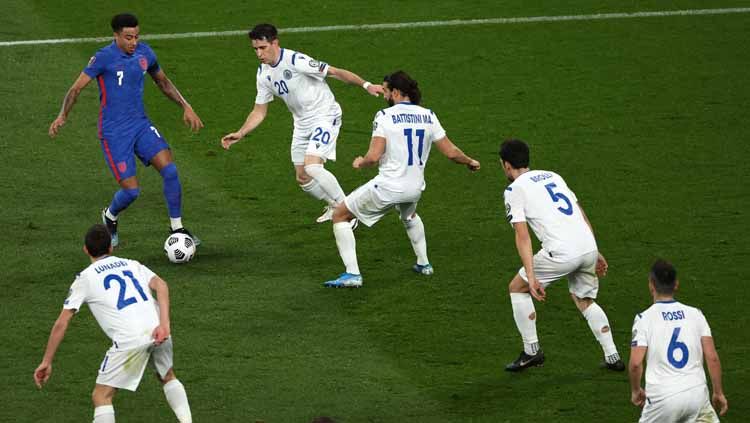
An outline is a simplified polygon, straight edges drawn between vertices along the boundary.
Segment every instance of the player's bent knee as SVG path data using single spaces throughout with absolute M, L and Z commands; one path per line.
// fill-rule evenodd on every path
M 167 372 L 164 377 L 161 377 L 157 371 L 157 375 L 159 379 L 162 384 L 165 384 L 177 378 L 172 367 Z
M 128 204 L 133 202 L 134 201 L 139 197 L 140 193 L 140 188 L 136 188 L 132 189 L 123 189 L 123 194 L 127 197 L 126 199 L 128 203 Z
M 332 218 L 333 223 L 347 222 L 354 218 L 350 211 L 346 206 L 345 201 L 336 206 Z
M 174 163 L 170 163 L 170 164 L 162 168 L 159 172 L 161 175 L 163 179 L 176 179 L 179 177 L 177 168 L 175 164 Z
M 116 391 L 115 388 L 105 385 L 96 384 L 94 389 L 92 393 L 92 401 L 95 406 L 111 404 L 112 403 L 112 399 Z

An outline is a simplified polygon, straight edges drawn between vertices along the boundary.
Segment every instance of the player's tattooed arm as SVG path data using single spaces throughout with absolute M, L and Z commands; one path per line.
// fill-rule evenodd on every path
M 59 130 L 66 122 L 67 118 L 83 88 L 85 88 L 91 80 L 89 76 L 82 72 L 67 92 L 63 100 L 63 103 L 60 112 L 49 128 L 48 133 L 50 137 L 55 137 L 59 131 Z
M 440 152 L 448 158 L 456 163 L 466 165 L 470 171 L 476 171 L 480 169 L 480 163 L 468 156 L 449 139 L 445 136 L 444 138 L 435 142 L 435 144 Z
M 183 116 L 183 120 L 193 131 L 197 131 L 205 126 L 194 111 L 191 106 L 164 72 L 160 69 L 159 71 L 151 75 L 155 83 L 165 96 L 173 101 L 182 107 L 184 111 Z

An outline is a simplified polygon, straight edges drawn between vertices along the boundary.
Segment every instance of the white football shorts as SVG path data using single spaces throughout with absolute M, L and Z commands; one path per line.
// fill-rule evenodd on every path
M 567 277 L 569 284 L 569 292 L 575 295 L 579 298 L 590 298 L 595 299 L 598 293 L 599 283 L 595 270 L 598 257 L 598 251 L 589 252 L 572 260 L 561 262 L 554 261 L 548 252 L 544 250 L 541 250 L 533 256 L 534 272 L 541 285 L 545 288 L 557 280 Z M 522 266 L 518 273 L 524 281 L 528 282 L 528 278 L 525 270 Z
M 163 379 L 173 366 L 173 346 L 171 337 L 157 347 L 152 343 L 125 350 L 118 349 L 113 346 L 108 350 L 100 367 L 96 383 L 135 392 L 141 380 L 147 364 L 151 365 Z
M 703 385 L 666 397 L 655 402 L 647 400 L 638 423 L 677 422 L 686 422 L 709 423 L 719 422 L 719 418 L 710 403 L 707 386 Z
M 336 144 L 342 122 L 340 115 L 321 118 L 309 127 L 301 128 L 295 127 L 293 134 L 291 148 L 291 158 L 294 165 L 304 165 L 304 156 L 309 155 L 320 157 L 325 161 L 328 160 L 336 161 Z
M 418 194 L 406 195 L 386 191 L 378 187 L 378 183 L 374 180 L 370 180 L 369 182 L 361 186 L 346 197 L 344 201 L 347 208 L 359 221 L 369 227 L 373 226 L 376 223 L 388 212 L 392 209 L 396 208 L 401 216 L 402 221 L 408 221 L 415 214 L 418 202 L 421 196 L 421 190 Z

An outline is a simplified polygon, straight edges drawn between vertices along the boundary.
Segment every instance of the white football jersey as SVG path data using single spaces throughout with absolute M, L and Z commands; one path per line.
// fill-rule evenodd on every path
M 280 97 L 286 104 L 294 119 L 295 128 L 305 128 L 313 125 L 316 118 L 325 117 L 333 117 L 341 115 L 341 109 L 325 80 L 329 67 L 327 63 L 321 62 L 301 53 L 288 49 L 281 49 L 280 59 L 276 65 L 261 64 L 258 69 L 256 79 L 257 96 L 255 100 L 256 104 L 265 104 L 271 102 L 274 96 Z
M 561 176 L 553 172 L 541 170 L 531 170 L 520 175 L 504 192 L 506 218 L 510 223 L 527 222 L 530 227 L 542 244 L 542 249 L 546 251 L 553 261 L 564 262 L 597 250 L 596 241 L 577 204 L 577 198 L 567 185 Z
M 137 261 L 109 256 L 98 260 L 79 273 L 71 286 L 68 297 L 64 303 L 64 308 L 79 311 L 83 303 L 86 303 L 105 334 L 113 341 L 115 347 L 124 349 L 141 345 L 150 342 L 153 329 L 159 325 L 158 305 L 152 295 L 149 286 L 150 280 L 156 275 L 149 269 Z
M 424 171 L 429 155 L 432 143 L 441 140 L 446 137 L 446 133 L 435 114 L 430 110 L 414 104 L 404 102 L 380 111 L 376 114 L 373 124 L 372 137 L 382 137 L 386 139 L 386 149 L 379 162 L 379 173 L 375 180 L 380 187 L 398 193 L 418 193 L 425 189 Z
M 704 316 L 700 310 L 675 301 L 656 302 L 656 303 L 635 317 L 631 347 L 647 347 L 646 385 L 645 389 L 647 397 L 652 401 L 702 385 L 707 384 L 703 366 L 703 355 L 701 337 L 711 337 L 711 330 Z

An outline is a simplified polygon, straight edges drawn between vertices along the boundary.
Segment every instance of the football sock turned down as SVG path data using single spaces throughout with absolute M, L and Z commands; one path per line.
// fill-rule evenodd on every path
M 140 193 L 139 187 L 134 189 L 121 189 L 116 192 L 113 198 L 111 203 L 108 208 L 108 217 L 114 217 L 116 218 L 118 214 L 124 210 L 133 202 L 137 199 Z
M 331 204 L 339 204 L 344 200 L 345 195 L 335 176 L 330 172 L 324 168 L 323 164 L 312 164 L 304 166 L 306 173 L 318 182 L 320 186 L 327 196 L 326 200 Z
M 511 293 L 510 295 L 514 318 L 515 322 L 523 340 L 524 352 L 529 355 L 534 355 L 540 350 L 536 328 L 536 316 L 535 309 L 531 295 L 528 293 Z
M 163 179 L 163 192 L 167 205 L 170 218 L 177 218 L 181 217 L 181 185 L 176 165 L 171 163 L 159 171 Z
M 330 199 L 329 201 L 328 196 L 316 179 L 311 179 L 308 183 L 300 185 L 301 189 L 313 197 L 319 200 L 323 200 L 330 204 Z
M 114 409 L 112 405 L 101 406 L 95 407 L 94 414 L 94 418 L 93 423 L 115 423 L 115 416 Z
M 164 385 L 163 388 L 167 401 L 174 412 L 180 423 L 192 423 L 191 411 L 185 389 L 179 380 L 173 379 Z
M 411 243 L 417 259 L 417 264 L 422 265 L 430 264 L 427 257 L 427 252 L 425 232 L 424 226 L 420 216 L 415 214 L 413 218 L 407 221 L 403 221 L 404 226 Z
M 584 310 L 582 314 L 587 321 L 592 332 L 601 345 L 604 353 L 604 355 L 608 362 L 613 362 L 619 360 L 619 356 L 616 347 L 614 343 L 612 334 L 606 314 L 597 303 L 593 302 L 590 306 Z
M 333 229 L 339 253 L 346 268 L 347 273 L 359 275 L 360 273 L 356 253 L 356 242 L 350 222 L 333 223 Z

